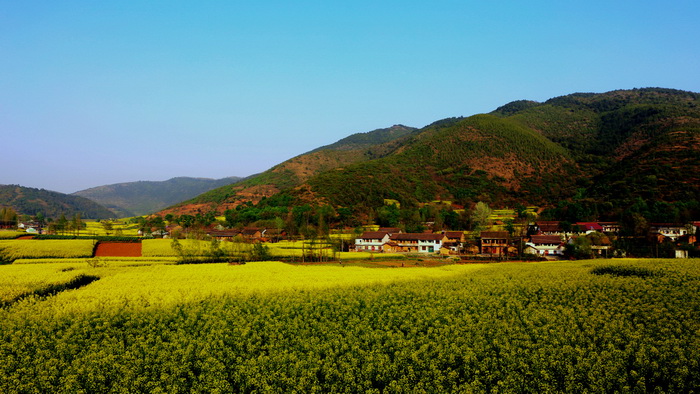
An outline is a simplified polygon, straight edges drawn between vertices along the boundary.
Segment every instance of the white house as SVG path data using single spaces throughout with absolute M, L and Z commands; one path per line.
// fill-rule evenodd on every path
M 544 256 L 563 256 L 564 252 L 564 245 L 559 235 L 533 235 L 530 242 L 528 242 L 525 251 L 532 254 L 536 254 Z
M 389 233 L 385 232 L 364 232 L 361 237 L 356 239 L 355 244 L 355 251 L 374 252 L 382 252 L 384 245 L 389 242 Z
M 394 252 L 423 253 L 433 253 L 437 252 L 441 249 L 443 241 L 448 238 L 441 234 L 411 233 L 402 233 L 400 234 L 392 234 L 387 245 L 387 251 Z

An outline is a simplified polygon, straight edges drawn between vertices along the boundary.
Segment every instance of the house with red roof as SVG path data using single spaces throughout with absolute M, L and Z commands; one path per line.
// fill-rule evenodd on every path
M 373 232 L 364 232 L 360 237 L 355 240 L 355 251 L 360 252 L 383 252 L 385 244 L 389 243 L 389 233 L 384 231 L 375 231 Z
M 445 238 L 443 234 L 417 233 L 401 233 L 397 234 L 393 234 L 389 237 L 389 241 L 385 248 L 386 251 L 398 253 L 434 253 L 439 251 Z

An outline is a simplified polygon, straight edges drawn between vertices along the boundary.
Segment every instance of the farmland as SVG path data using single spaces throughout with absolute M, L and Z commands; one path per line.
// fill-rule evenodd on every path
M 341 265 L 298 266 L 273 262 L 258 262 L 241 265 L 151 265 L 131 266 L 110 262 L 92 266 L 81 260 L 61 260 L 53 264 L 0 265 L 0 293 L 4 300 L 16 300 L 0 310 L 0 392 L 105 392 L 122 390 L 140 392 L 338 392 L 455 392 L 486 391 L 527 392 L 636 391 L 683 392 L 700 390 L 700 264 L 699 260 L 596 260 L 565 262 L 455 265 L 432 268 L 363 268 Z M 86 286 L 48 296 L 30 295 L 48 285 L 69 281 L 80 275 L 100 278 Z
M 92 257 L 95 241 L 88 239 L 82 239 L 80 240 L 0 240 L 0 250 L 2 250 L 5 256 L 11 260 L 33 258 L 67 258 Z

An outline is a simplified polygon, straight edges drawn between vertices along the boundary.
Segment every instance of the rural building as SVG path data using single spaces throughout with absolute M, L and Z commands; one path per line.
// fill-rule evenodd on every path
M 564 234 L 559 221 L 537 221 L 533 227 L 532 225 L 529 232 L 532 234 L 543 235 L 559 235 Z
M 579 227 L 580 231 L 585 233 L 588 234 L 592 232 L 603 232 L 603 228 L 599 223 L 595 222 L 577 222 L 575 225 Z
M 389 237 L 389 241 L 384 249 L 389 252 L 406 253 L 431 253 L 438 252 L 442 246 L 444 235 L 440 234 L 422 233 L 401 233 L 397 234 L 393 234 Z
M 244 239 L 251 240 L 258 240 L 264 236 L 266 231 L 266 229 L 261 228 L 247 227 L 249 228 L 244 228 L 241 232 L 241 234 Z
M 508 249 L 509 233 L 506 231 L 482 231 L 480 237 L 481 249 L 480 254 L 500 255 L 506 254 Z
M 652 235 L 660 235 L 669 238 L 674 241 L 680 237 L 684 236 L 689 234 L 689 226 L 681 224 L 663 223 L 650 223 L 650 231 Z
M 607 233 L 619 233 L 620 229 L 621 228 L 619 223 L 615 222 L 598 222 L 598 223 L 602 228 L 602 232 Z
M 525 251 L 534 254 L 545 256 L 563 256 L 564 252 L 564 245 L 560 236 L 556 235 L 533 235 L 527 245 Z
M 242 233 L 238 230 L 211 230 L 206 234 L 209 236 L 221 241 L 227 240 L 229 241 L 231 240 Z
M 452 252 L 457 253 L 461 252 L 463 248 L 464 242 L 466 241 L 464 232 L 458 231 L 445 231 L 444 233 L 443 248 L 445 248 Z
M 374 232 L 364 232 L 360 237 L 356 239 L 355 244 L 355 251 L 362 252 L 380 252 L 384 250 L 384 245 L 389 242 L 389 233 L 382 231 L 376 231 Z

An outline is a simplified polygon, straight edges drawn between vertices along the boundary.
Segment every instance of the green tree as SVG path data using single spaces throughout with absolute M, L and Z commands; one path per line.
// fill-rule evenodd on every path
M 566 244 L 565 249 L 566 254 L 577 259 L 585 259 L 592 258 L 593 256 L 592 248 L 591 247 L 592 243 L 590 238 L 586 236 L 580 236 L 575 238 L 570 242 Z
M 471 217 L 472 225 L 474 226 L 473 231 L 477 232 L 481 231 L 489 227 L 491 223 L 490 224 L 489 218 L 492 213 L 492 209 L 486 203 L 482 202 L 478 202 L 472 212 Z
M 110 235 L 113 230 L 113 222 L 109 220 L 104 220 L 100 222 L 104 230 L 107 235 Z
M 394 203 L 390 205 L 385 205 L 381 207 L 377 210 L 377 221 L 380 226 L 385 227 L 398 227 L 400 220 L 400 211 Z

